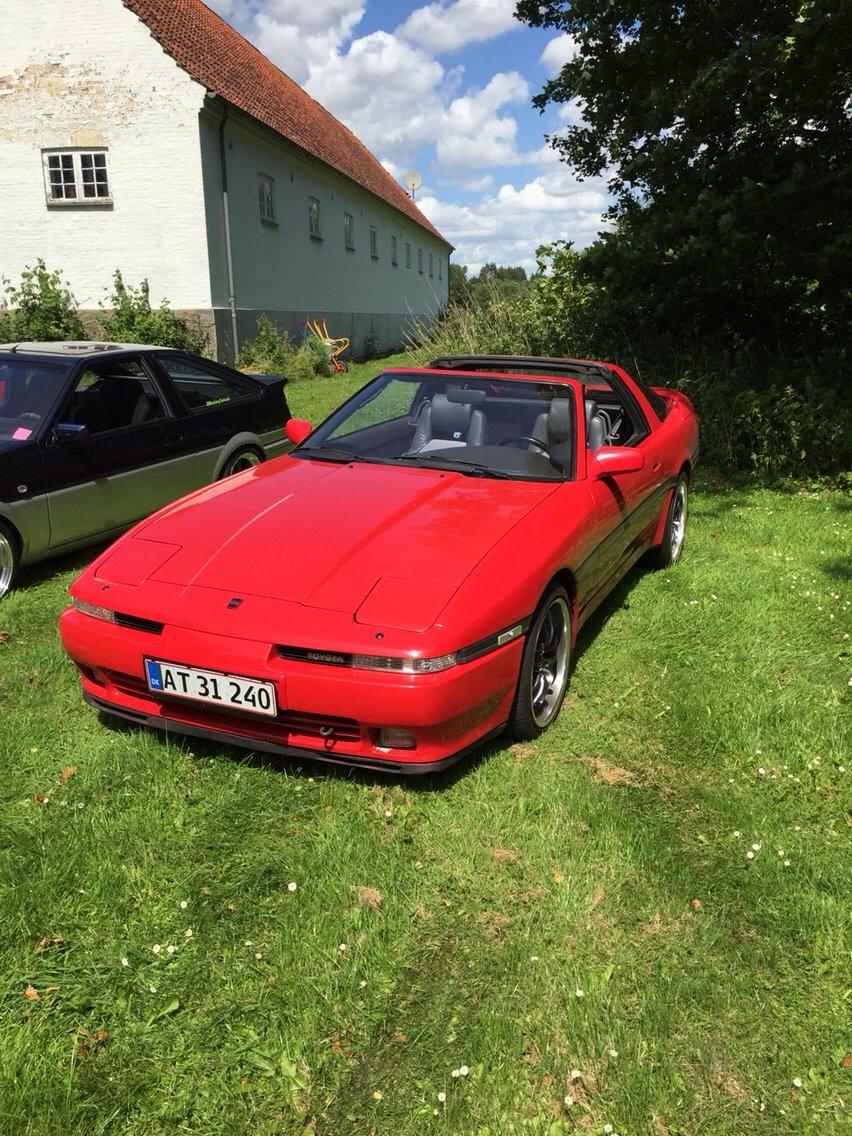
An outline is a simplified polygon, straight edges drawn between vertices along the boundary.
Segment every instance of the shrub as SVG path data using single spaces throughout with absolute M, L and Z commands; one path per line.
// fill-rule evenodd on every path
M 59 270 L 48 270 L 43 259 L 39 258 L 33 266 L 24 269 L 18 287 L 3 277 L 4 298 L 0 302 L 0 341 L 49 341 L 86 339 L 86 333 L 77 313 L 76 303 Z
M 365 336 L 362 356 L 365 361 L 376 359 L 381 355 L 381 345 L 374 328 L 371 327 L 369 333 Z
M 149 282 L 144 278 L 137 288 L 124 283 L 121 271 L 115 270 L 112 290 L 107 297 L 107 309 L 101 316 L 100 321 L 105 338 L 115 342 L 153 344 L 181 349 L 203 354 L 208 347 L 208 339 L 198 320 L 186 320 L 169 309 L 168 302 L 164 298 L 158 308 L 151 308 Z
M 266 316 L 262 315 L 257 322 L 255 338 L 244 343 L 236 360 L 236 365 L 241 369 L 258 373 L 277 374 L 289 374 L 293 364 L 293 359 L 296 351 L 286 332 L 279 332 L 274 323 Z

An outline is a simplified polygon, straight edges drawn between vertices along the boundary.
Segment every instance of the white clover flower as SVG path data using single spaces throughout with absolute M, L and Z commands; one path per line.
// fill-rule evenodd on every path
M 613 1124 L 608 1123 L 603 1126 L 603 1132 L 609 1136 L 613 1133 Z
M 296 881 L 290 881 L 287 886 L 287 890 L 291 893 L 297 891 L 297 885 Z
M 437 1094 L 437 1099 L 439 1103 L 444 1103 L 446 1100 L 446 1093 L 443 1091 L 439 1091 Z
M 154 944 L 151 949 L 154 954 L 159 954 L 162 948 L 160 944 Z
M 170 955 L 174 954 L 177 948 L 173 945 L 168 945 L 167 948 L 167 953 Z
M 789 867 L 791 865 L 791 861 L 789 859 L 785 859 L 783 862 L 783 866 L 785 867 Z
M 359 983 L 359 987 L 362 989 L 366 987 L 367 985 L 367 981 L 362 979 Z
M 572 1069 L 570 1072 L 570 1080 L 573 1082 L 582 1080 L 582 1072 L 577 1069 Z
M 536 962 L 540 961 L 540 957 L 536 955 L 531 955 L 530 957 L 530 961 L 532 962 Z
M 254 958 L 259 961 L 263 958 L 263 956 L 260 952 L 256 952 Z
M 459 1069 L 460 1076 L 465 1077 L 469 1074 L 469 1069 L 466 1065 L 462 1065 Z
M 455 1079 L 457 1079 L 460 1075 L 460 1070 L 458 1069 L 453 1069 L 451 1072 L 451 1077 Z
M 754 859 L 754 852 L 750 849 L 746 854 L 746 858 L 752 860 Z
M 152 993 L 156 993 L 158 988 L 154 985 L 150 985 L 148 990 Z
M 838 772 L 842 774 L 846 772 L 845 766 L 841 765 L 840 765 L 836 768 L 838 768 Z
M 608 1052 L 609 1056 L 614 1059 L 618 1057 L 618 1053 L 619 1052 L 614 1049 L 609 1049 Z
M 563 1103 L 568 1107 L 572 1107 L 575 1102 L 574 1097 L 570 1095 L 566 1095 L 563 1099 Z
M 574 993 L 576 998 L 580 999 L 584 997 L 584 993 L 583 988 L 576 988 Z
M 798 832 L 801 831 L 801 826 L 797 825 L 794 826 L 794 831 Z
M 348 949 L 348 945 L 344 942 L 340 943 L 338 948 L 340 953 L 345 953 Z
M 792 1079 L 792 1083 L 795 1088 L 801 1088 L 803 1083 L 800 1077 L 795 1077 Z
M 755 843 L 751 846 L 753 851 L 757 852 L 761 850 L 761 844 L 759 843 Z
M 184 910 L 187 908 L 188 904 L 186 900 L 181 900 L 179 904 L 180 909 Z
M 763 776 L 765 775 L 765 768 L 761 765 L 758 769 L 758 775 Z
M 732 835 L 736 838 L 740 838 L 742 834 L 740 830 L 735 830 Z
M 189 939 L 193 937 L 193 932 L 191 928 L 188 928 L 184 933 L 184 935 L 185 939 Z
M 253 945 L 253 941 L 249 940 L 245 940 L 244 943 L 245 946 L 251 946 Z
M 127 957 L 122 957 L 120 961 L 122 966 L 125 967 L 129 966 L 129 961 Z

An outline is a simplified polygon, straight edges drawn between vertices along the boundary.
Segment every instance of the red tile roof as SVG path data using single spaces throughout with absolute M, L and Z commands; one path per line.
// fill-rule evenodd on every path
M 124 4 L 143 21 L 166 53 L 197 82 L 376 196 L 443 241 L 449 243 L 425 217 L 394 178 L 355 135 L 200 0 L 123 0 Z

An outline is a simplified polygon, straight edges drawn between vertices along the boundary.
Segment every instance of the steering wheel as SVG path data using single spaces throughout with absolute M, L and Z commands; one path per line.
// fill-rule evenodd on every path
M 549 450 L 546 444 L 540 440 L 531 436 L 523 435 L 507 436 L 501 439 L 497 442 L 497 446 L 507 446 L 519 442 L 524 442 L 536 447 L 540 452 L 549 457 L 550 455 Z

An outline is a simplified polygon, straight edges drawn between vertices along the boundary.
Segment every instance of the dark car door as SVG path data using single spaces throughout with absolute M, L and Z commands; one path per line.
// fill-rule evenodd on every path
M 136 521 L 198 486 L 198 462 L 194 444 L 181 420 L 176 420 L 164 392 L 140 354 L 128 354 L 85 363 L 54 424 L 65 423 L 87 427 L 88 439 L 62 443 L 53 429 L 43 445 L 52 548 L 104 535 Z
M 216 475 L 220 456 L 228 441 L 243 432 L 258 436 L 265 447 L 275 436 L 280 438 L 283 422 L 273 420 L 267 422 L 263 387 L 255 381 L 195 356 L 178 352 L 160 352 L 155 357 L 167 380 L 176 391 L 186 410 L 188 427 L 192 432 L 198 454 L 200 484 L 211 482 Z

